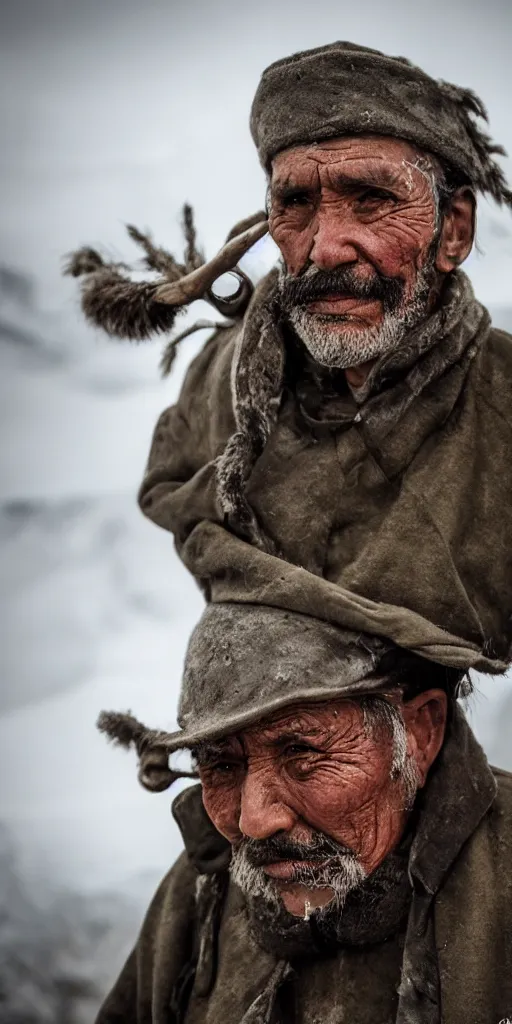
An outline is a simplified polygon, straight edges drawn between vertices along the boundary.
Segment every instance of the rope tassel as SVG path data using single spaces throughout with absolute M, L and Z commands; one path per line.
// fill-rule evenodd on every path
M 162 731 L 149 729 L 128 712 L 102 711 L 99 716 L 97 723 L 98 730 L 106 735 L 113 743 L 126 749 L 135 748 L 139 761 L 138 780 L 144 788 L 152 792 L 161 792 L 167 789 L 180 778 L 196 779 L 198 774 L 172 769 L 169 765 L 169 754 L 164 743 L 168 734 Z

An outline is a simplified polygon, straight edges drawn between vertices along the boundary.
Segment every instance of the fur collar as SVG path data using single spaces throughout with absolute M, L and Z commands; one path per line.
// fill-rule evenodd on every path
M 265 550 L 270 550 L 245 495 L 245 489 L 253 468 L 277 422 L 285 388 L 290 388 L 306 421 L 312 426 L 328 428 L 359 422 L 368 443 L 381 442 L 428 387 L 455 366 L 458 371 L 448 396 L 450 409 L 440 411 L 444 417 L 451 410 L 463 384 L 470 363 L 490 329 L 490 314 L 476 301 L 469 279 L 462 271 L 453 272 L 446 284 L 439 307 L 425 322 L 410 332 L 399 348 L 378 360 L 356 400 L 347 385 L 344 374 L 327 373 L 315 366 L 283 323 L 278 300 L 278 270 L 273 270 L 261 283 L 254 295 L 236 344 L 232 367 L 231 387 L 237 428 L 217 462 L 217 489 L 220 505 L 229 523 L 252 543 Z M 435 400 L 435 415 L 439 415 L 440 402 Z

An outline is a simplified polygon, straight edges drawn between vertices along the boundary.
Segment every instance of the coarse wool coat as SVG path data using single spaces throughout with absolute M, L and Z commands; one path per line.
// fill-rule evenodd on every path
M 206 817 L 199 785 L 180 794 L 172 807 L 183 834 L 186 849 L 161 884 L 151 904 L 136 945 L 97 1018 L 97 1024 L 318 1024 L 496 1024 L 512 1017 L 512 775 L 490 767 L 460 711 L 423 792 L 407 864 L 412 893 L 408 913 L 391 935 L 340 946 L 336 952 L 287 961 L 263 949 L 251 929 L 242 894 L 228 879 L 229 847 Z
M 207 600 L 261 603 L 315 616 L 349 629 L 380 636 L 441 664 L 490 672 L 503 671 L 510 659 L 512 638 L 512 337 L 491 327 L 489 313 L 475 300 L 468 278 L 460 270 L 451 274 L 439 309 L 405 339 L 399 350 L 381 358 L 373 368 L 364 394 L 353 395 L 343 376 L 326 377 L 275 315 L 276 271 L 260 282 L 242 325 L 216 332 L 191 364 L 176 404 L 163 412 L 157 424 L 138 500 L 145 515 L 174 534 L 177 551 L 202 587 Z M 280 345 L 284 351 L 283 385 L 274 422 L 246 482 L 245 493 L 264 544 L 249 543 L 235 516 L 227 516 L 219 496 L 222 454 L 244 419 L 250 426 L 258 414 L 258 388 L 274 387 Z

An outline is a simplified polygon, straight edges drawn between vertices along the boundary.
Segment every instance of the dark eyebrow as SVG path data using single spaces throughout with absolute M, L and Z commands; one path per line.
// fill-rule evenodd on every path
M 340 172 L 333 176 L 333 182 L 339 190 L 354 191 L 358 189 L 373 188 L 389 191 L 395 195 L 403 190 L 404 183 L 397 171 L 385 165 L 369 166 L 365 173 L 353 176 L 348 173 Z M 319 193 L 318 187 L 307 185 L 301 185 L 289 177 L 271 184 L 270 191 L 271 198 L 281 203 L 298 196 L 311 197 Z
M 270 190 L 271 197 L 276 200 L 282 202 L 299 195 L 304 195 L 311 196 L 319 190 L 306 185 L 302 186 L 300 184 L 294 183 L 292 179 L 288 178 L 283 181 L 278 181 L 271 183 Z
M 394 192 L 404 184 L 397 173 L 391 169 L 385 166 L 379 167 L 369 167 L 367 172 L 362 175 L 353 176 L 340 172 L 334 178 L 335 184 L 340 190 L 346 188 L 351 189 L 373 187 Z
M 290 729 L 285 731 L 279 732 L 277 736 L 269 739 L 269 746 L 276 748 L 281 747 L 288 743 L 306 743 L 312 739 L 326 738 L 326 729 L 312 727 L 304 729 Z
M 232 747 L 226 741 L 212 742 L 204 741 L 199 743 L 191 750 L 191 754 L 195 762 L 200 766 L 230 755 L 237 756 Z

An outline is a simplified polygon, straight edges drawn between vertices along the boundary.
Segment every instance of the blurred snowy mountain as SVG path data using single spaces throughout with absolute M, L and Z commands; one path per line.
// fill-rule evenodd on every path
M 0 647 L 1 678 L 9 682 L 0 695 L 0 713 L 78 686 L 95 674 L 103 647 L 122 633 L 147 622 L 152 629 L 160 627 L 164 633 L 183 616 L 182 576 L 172 576 L 173 551 L 169 541 L 167 557 L 162 557 L 162 537 L 143 520 L 132 496 L 46 501 L 9 501 L 0 508 L 0 549 L 2 564 Z
M 48 888 L 47 879 L 42 885 L 21 876 L 16 863 L 16 849 L 5 829 L 0 826 L 0 1019 L 3 1024 L 92 1024 L 101 998 L 121 968 L 139 928 L 148 892 L 121 894 L 98 891 L 92 898 L 64 889 Z M 157 879 L 151 879 L 151 888 L 155 887 Z
M 152 891 L 179 851 L 180 839 L 169 812 L 169 794 L 153 801 L 137 784 L 135 759 L 109 747 L 94 728 L 101 707 L 130 708 L 151 724 L 173 727 L 184 649 L 203 602 L 198 590 L 177 559 L 169 536 L 146 522 L 136 506 L 135 492 L 143 471 L 153 425 L 162 407 L 171 402 L 194 344 L 190 346 L 174 384 L 159 381 L 157 346 L 118 346 L 94 335 L 79 321 L 75 308 L 56 315 L 39 309 L 35 283 L 28 275 L 5 267 L 0 272 L 0 400 L 2 428 L 0 450 L 0 667 L 0 952 L 0 1022 L 7 1024 L 90 1024 L 100 997 L 113 979 L 134 939 Z

